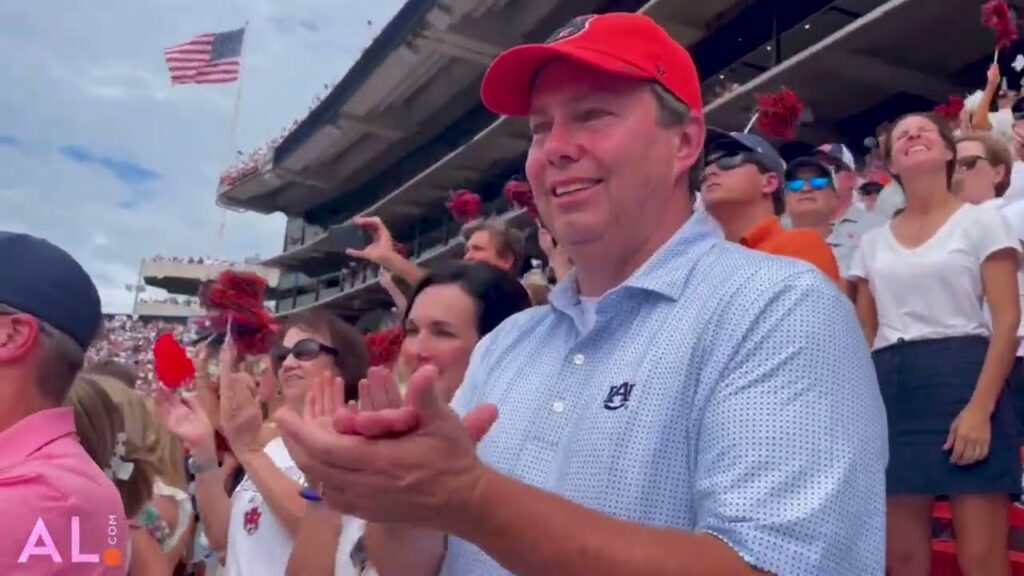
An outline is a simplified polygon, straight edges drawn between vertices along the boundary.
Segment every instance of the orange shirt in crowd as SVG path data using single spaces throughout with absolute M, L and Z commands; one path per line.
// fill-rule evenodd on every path
M 838 264 L 832 251 L 824 238 L 812 230 L 796 229 L 790 230 L 784 229 L 779 218 L 772 216 L 758 224 L 740 239 L 741 244 L 751 249 L 771 254 L 799 259 L 814 265 L 834 281 L 838 283 L 840 279 Z

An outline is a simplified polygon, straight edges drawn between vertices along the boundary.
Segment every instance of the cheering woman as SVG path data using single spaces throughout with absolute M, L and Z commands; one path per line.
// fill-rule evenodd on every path
M 886 160 L 906 194 L 906 208 L 892 222 L 863 236 L 850 273 L 858 281 L 856 308 L 870 345 L 887 413 L 889 430 L 889 462 L 887 472 L 887 562 L 891 576 L 928 576 L 930 567 L 931 513 L 936 496 L 945 495 L 951 500 L 960 566 L 965 574 L 1007 575 L 1007 495 L 1019 492 L 1021 465 L 1011 407 L 1003 388 L 1016 352 L 1020 307 L 1017 297 L 1018 242 L 1003 217 L 990 207 L 966 204 L 949 190 L 956 167 L 956 146 L 948 124 L 929 114 L 910 114 L 896 122 L 886 143 Z M 985 300 L 991 309 L 991 327 L 982 307 Z

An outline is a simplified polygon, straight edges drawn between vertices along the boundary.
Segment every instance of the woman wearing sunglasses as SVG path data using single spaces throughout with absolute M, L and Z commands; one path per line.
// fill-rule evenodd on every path
M 1024 224 L 1019 206 L 1008 208 L 1012 203 L 1006 201 L 1005 194 L 1010 185 L 1013 157 L 1008 145 L 986 133 L 974 133 L 958 137 L 957 142 L 958 156 L 954 187 L 961 199 L 969 203 L 990 205 L 1000 209 L 1020 238 Z M 1024 353 L 1024 318 L 1018 329 L 1018 336 L 1021 343 L 1007 383 L 1013 402 L 1019 430 L 1024 430 Z M 1024 271 L 1018 271 L 1019 300 L 1024 307 Z
M 224 472 L 217 460 L 213 425 L 195 399 L 168 394 L 158 398 L 158 405 L 166 423 L 189 447 L 192 457 L 189 467 L 195 475 L 198 509 L 207 538 L 214 550 L 226 550 L 226 575 L 279 576 L 284 573 L 295 535 L 306 511 L 306 502 L 298 494 L 305 478 L 281 437 L 262 444 L 263 414 L 258 397 L 259 386 L 253 376 L 241 369 L 233 345 L 229 342 L 222 348 L 218 365 L 220 426 L 245 474 L 244 479 L 230 496 L 223 489 Z M 308 311 L 291 316 L 279 330 L 269 356 L 271 365 L 280 383 L 284 409 L 302 413 L 306 394 L 315 380 L 325 373 L 354 383 L 348 390 L 354 400 L 358 382 L 365 375 L 369 359 L 362 336 L 356 329 L 325 311 Z
M 480 340 L 510 316 L 531 306 L 529 295 L 520 282 L 506 272 L 486 263 L 449 262 L 439 265 L 428 273 L 412 292 L 404 319 L 405 335 L 400 354 L 400 364 L 409 374 L 425 364 L 437 368 L 442 396 L 450 401 L 464 377 L 473 349 Z M 370 526 L 366 548 L 360 536 L 364 526 L 314 500 L 303 522 L 287 571 L 288 576 L 338 576 L 367 575 L 373 573 L 367 567 L 367 551 L 379 542 L 386 548 L 387 538 L 394 536 L 390 528 Z M 393 375 L 386 370 L 374 368 L 367 379 L 360 383 L 360 410 L 376 411 L 401 406 L 401 393 Z M 305 416 L 330 427 L 330 417 L 342 406 L 337 384 L 324 379 L 314 389 Z M 400 573 L 409 568 L 402 565 L 403 558 L 388 556 L 386 550 L 372 558 L 388 563 L 383 573 Z
M 948 495 L 951 502 L 960 566 L 965 574 L 1007 575 L 1007 495 L 1019 492 L 1021 465 L 1011 406 L 1003 388 L 1016 353 L 1020 307 L 1017 297 L 1018 243 L 1003 217 L 992 208 L 966 204 L 949 190 L 956 169 L 957 149 L 948 124 L 931 114 L 909 114 L 895 123 L 885 148 L 890 170 L 906 192 L 906 208 L 887 225 L 863 236 L 850 273 L 857 281 L 857 311 L 870 345 L 888 418 L 889 460 L 887 471 L 887 562 L 892 576 L 925 576 L 930 572 L 932 508 L 937 495 Z M 983 311 L 983 300 L 991 307 L 991 324 Z
M 972 133 L 959 136 L 956 141 L 957 157 L 953 183 L 953 191 L 966 203 L 979 204 L 1001 198 L 1009 187 L 1013 161 L 1011 153 L 1007 145 L 986 133 Z

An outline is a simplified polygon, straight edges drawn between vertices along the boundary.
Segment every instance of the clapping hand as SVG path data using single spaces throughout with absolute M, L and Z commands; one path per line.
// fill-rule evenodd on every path
M 157 413 L 169 430 L 179 438 L 193 453 L 202 452 L 208 454 L 216 452 L 215 435 L 214 428 L 206 413 L 199 405 L 194 396 L 180 396 L 173 391 L 160 387 L 156 391 L 154 399 Z
M 462 419 L 448 406 L 439 393 L 437 368 L 428 365 L 421 367 L 410 377 L 406 399 L 396 408 L 397 389 L 389 372 L 373 369 L 362 386 L 364 409 L 357 414 L 344 410 L 334 414 L 334 431 L 326 430 L 285 410 L 279 411 L 275 416 L 284 437 L 310 457 L 312 471 L 322 481 L 322 496 L 333 508 L 375 522 L 393 522 L 445 529 L 438 525 L 456 508 L 467 505 L 486 475 L 486 469 L 476 456 L 476 445 L 497 419 L 497 408 L 492 405 L 479 406 Z
M 263 422 L 262 412 L 257 398 L 257 386 L 251 375 L 242 371 L 238 365 L 237 350 L 230 338 L 221 348 L 219 361 L 220 373 L 219 379 L 220 393 L 220 419 L 222 430 L 232 450 L 237 454 L 262 450 L 260 439 L 260 432 Z
M 397 436 L 410 432 L 417 427 L 419 420 L 414 410 L 403 404 L 402 396 L 392 371 L 382 367 L 372 367 L 368 372 L 366 378 L 359 382 L 359 411 L 352 410 L 335 413 L 333 421 L 334 430 L 343 434 L 355 434 L 370 438 Z
M 325 431 L 332 431 L 332 419 L 339 410 L 347 410 L 355 412 L 356 408 L 354 403 L 347 407 L 344 403 L 344 380 L 327 371 L 310 388 L 306 394 L 302 417 L 305 422 Z M 290 454 L 298 467 L 305 475 L 307 483 L 314 486 L 319 485 L 319 480 L 316 476 L 312 460 L 301 446 L 293 444 L 288 438 L 283 437 Z

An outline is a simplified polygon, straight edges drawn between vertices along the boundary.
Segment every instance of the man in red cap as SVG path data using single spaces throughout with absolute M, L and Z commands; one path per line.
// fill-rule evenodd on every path
M 483 78 L 483 103 L 499 114 L 527 116 L 533 136 L 525 167 L 543 221 L 576 268 L 550 294 L 550 304 L 511 317 L 478 344 L 451 408 L 439 399 L 436 368 L 424 365 L 409 378 L 404 406 L 373 404 L 371 412 L 336 412 L 333 432 L 289 414 L 277 415 L 281 430 L 323 479 L 322 496 L 335 509 L 368 520 L 365 545 L 380 573 L 467 575 L 509 574 L 610 575 L 882 574 L 884 570 L 884 471 L 887 458 L 885 414 L 869 353 L 850 303 L 821 272 L 791 259 L 772 257 L 727 241 L 710 215 L 693 212 L 692 174 L 698 167 L 705 134 L 697 71 L 688 53 L 651 19 L 634 13 L 578 17 L 544 44 L 515 47 L 499 56 Z

